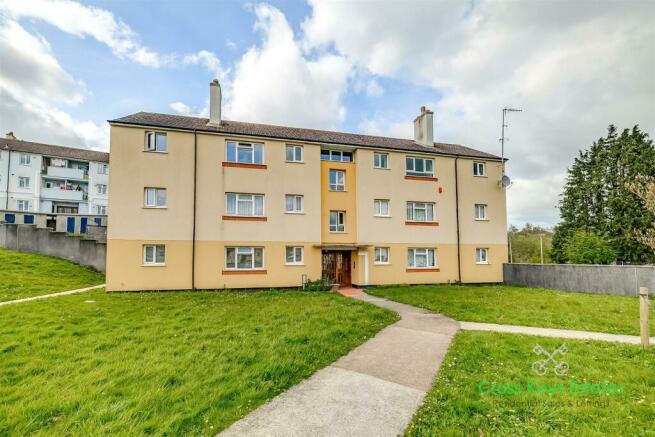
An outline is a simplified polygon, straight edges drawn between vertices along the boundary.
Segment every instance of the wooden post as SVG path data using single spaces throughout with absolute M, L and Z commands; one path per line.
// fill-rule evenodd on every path
M 645 287 L 639 287 L 640 311 L 640 323 L 641 343 L 643 348 L 645 349 L 649 347 L 649 320 L 648 322 L 649 312 L 648 289 Z

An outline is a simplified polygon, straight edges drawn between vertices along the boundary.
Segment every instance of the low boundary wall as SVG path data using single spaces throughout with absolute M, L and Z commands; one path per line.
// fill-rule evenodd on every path
M 596 265 L 550 264 L 513 264 L 504 264 L 503 271 L 505 284 L 547 288 L 569 291 L 578 291 L 602 294 L 609 294 L 629 296 L 637 296 L 639 287 L 647 287 L 651 294 L 655 293 L 655 266 Z

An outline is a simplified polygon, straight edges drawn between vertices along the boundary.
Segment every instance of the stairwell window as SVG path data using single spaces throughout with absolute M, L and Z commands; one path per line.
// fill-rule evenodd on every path
M 165 265 L 165 245 L 144 245 L 143 248 L 144 257 L 143 260 L 143 264 L 147 266 L 161 266 Z
M 226 161 L 229 162 L 245 164 L 256 164 L 260 165 L 263 164 L 264 155 L 263 148 L 263 144 L 228 141 L 226 149 Z
M 376 247 L 375 250 L 375 261 L 374 259 L 375 264 L 389 264 L 389 256 L 390 248 L 388 247 Z
M 408 268 L 436 268 L 436 249 L 432 248 L 408 248 Z
M 433 159 L 413 157 L 408 156 L 406 159 L 406 176 L 429 177 L 434 177 L 434 163 Z
M 30 202 L 27 200 L 18 200 L 17 203 L 17 207 L 18 211 L 29 211 L 30 207 Z
M 425 202 L 407 202 L 407 221 L 420 222 L 434 222 L 434 204 Z
M 476 264 L 488 264 L 488 248 L 476 248 Z
M 485 221 L 488 220 L 487 215 L 487 205 L 485 204 L 475 204 L 475 220 L 481 221 Z
M 334 170 L 330 169 L 329 172 L 329 189 L 332 191 L 345 191 L 345 171 L 341 170 Z
M 378 217 L 390 217 L 389 199 L 375 199 L 374 202 L 374 215 Z
M 286 162 L 303 162 L 303 146 L 297 145 L 286 145 Z
M 264 217 L 264 195 L 258 194 L 226 193 L 226 215 L 245 217 Z
M 19 161 L 20 165 L 29 166 L 31 165 L 31 155 L 29 154 L 21 153 L 19 156 Z
M 30 186 L 30 178 L 28 177 L 18 177 L 18 184 L 19 188 L 29 188 Z
M 329 224 L 329 232 L 345 232 L 345 211 L 330 211 Z
M 303 265 L 303 246 L 286 246 L 286 252 L 285 257 L 287 265 Z
M 473 165 L 473 172 L 474 176 L 485 176 L 485 163 L 483 162 L 474 162 Z
M 264 247 L 225 247 L 225 270 L 252 270 L 263 269 L 264 265 Z
M 321 160 L 325 161 L 348 162 L 352 162 L 352 156 L 353 158 L 352 152 L 334 150 L 330 150 L 323 149 L 321 152 Z
M 288 213 L 297 213 L 295 214 L 303 213 L 303 200 L 304 200 L 302 195 L 289 195 L 289 194 L 285 196 L 285 212 Z
M 167 199 L 166 190 L 165 188 L 144 188 L 144 206 L 147 208 L 166 208 Z
M 146 132 L 146 139 L 145 150 L 149 152 L 167 152 L 167 137 L 166 133 L 158 132 Z
M 389 154 L 385 153 L 381 153 L 375 152 L 374 155 L 374 168 L 379 169 L 388 169 L 389 167 Z

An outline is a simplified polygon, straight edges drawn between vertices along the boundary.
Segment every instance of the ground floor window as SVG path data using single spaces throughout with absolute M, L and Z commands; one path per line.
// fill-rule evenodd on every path
M 408 268 L 432 268 L 436 267 L 436 249 L 432 248 L 408 248 Z
M 260 247 L 225 247 L 225 268 L 235 270 L 246 270 L 263 269 L 264 263 L 264 248 Z
M 96 211 L 98 215 L 106 215 L 107 213 L 107 206 L 101 205 L 97 205 L 96 207 Z
M 295 265 L 303 264 L 303 247 L 299 246 L 286 246 L 286 264 L 291 265 L 297 264 Z
M 479 264 L 487 264 L 488 262 L 488 248 L 476 248 L 476 263 Z
M 375 250 L 375 263 L 378 264 L 388 264 L 389 262 L 389 255 L 390 249 L 387 247 L 376 247 Z
M 144 245 L 144 265 L 165 265 L 165 245 Z

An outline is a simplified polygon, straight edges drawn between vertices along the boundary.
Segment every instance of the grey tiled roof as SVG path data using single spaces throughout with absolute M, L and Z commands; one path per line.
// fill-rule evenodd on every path
M 205 118 L 144 112 L 140 112 L 116 119 L 108 121 L 112 124 L 124 124 L 154 127 L 211 132 L 301 141 L 308 141 L 326 144 L 332 144 L 373 147 L 382 149 L 450 155 L 491 159 L 501 159 L 498 156 L 460 145 L 444 143 L 434 143 L 434 147 L 428 147 L 418 144 L 412 140 L 339 132 L 252 123 L 223 120 L 219 126 L 207 126 L 208 118 Z
M 109 153 L 95 151 L 87 149 L 76 148 L 53 145 L 3 138 L 0 141 L 0 150 L 7 150 L 44 155 L 46 156 L 86 161 L 109 162 Z

